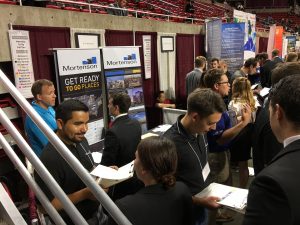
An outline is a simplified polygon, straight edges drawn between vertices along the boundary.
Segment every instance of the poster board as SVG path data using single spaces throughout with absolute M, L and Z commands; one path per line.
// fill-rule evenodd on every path
M 15 81 L 15 86 L 25 98 L 32 98 L 31 88 L 34 81 L 34 77 L 32 61 L 30 42 L 29 35 L 29 31 L 19 30 L 8 30 L 10 45 L 13 66 Z
M 143 134 L 147 131 L 147 125 L 145 108 L 144 101 L 144 93 L 142 85 L 142 73 L 139 50 L 139 47 L 134 47 L 130 46 L 128 47 L 104 47 L 101 49 L 103 60 L 103 68 L 104 72 L 107 91 L 108 95 L 114 92 L 125 92 L 130 96 L 131 100 L 131 106 L 129 109 L 129 117 L 133 118 L 139 121 L 141 125 Z
M 103 79 L 101 71 L 101 64 L 100 49 L 55 49 L 55 57 L 57 81 L 58 97 L 59 103 L 70 98 L 79 100 L 87 105 L 89 109 L 90 120 L 88 125 L 89 127 L 88 131 L 85 136 L 87 139 L 92 149 L 101 149 L 103 148 L 97 144 L 102 144 L 101 139 L 104 125 L 103 118 L 103 92 L 102 87 Z

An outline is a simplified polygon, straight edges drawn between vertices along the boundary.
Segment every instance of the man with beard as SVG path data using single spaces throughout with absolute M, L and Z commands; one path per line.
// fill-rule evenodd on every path
M 56 111 L 57 135 L 64 143 L 70 151 L 89 172 L 94 167 L 94 163 L 88 143 L 84 136 L 88 129 L 89 115 L 88 106 L 77 100 L 71 99 L 65 101 L 59 105 Z M 96 211 L 99 204 L 91 192 L 69 165 L 62 157 L 50 142 L 43 150 L 40 160 L 45 166 L 56 181 L 86 220 L 91 219 L 93 215 Z M 36 181 L 44 192 L 55 209 L 60 213 L 66 224 L 73 224 L 72 221 L 64 211 L 61 202 L 55 197 L 44 183 L 40 177 L 36 174 Z

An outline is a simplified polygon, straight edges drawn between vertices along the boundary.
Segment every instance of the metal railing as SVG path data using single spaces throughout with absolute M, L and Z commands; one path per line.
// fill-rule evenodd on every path
M 14 98 L 27 114 L 48 138 L 58 152 L 65 160 L 91 191 L 97 199 L 110 214 L 117 223 L 123 225 L 131 225 L 129 221 L 99 185 L 94 180 L 90 174 L 86 170 L 77 159 L 51 129 L 26 100 L 1 70 L 0 71 L 0 80 L 4 87 Z M 34 167 L 36 171 L 51 191 L 59 200 L 62 203 L 63 207 L 74 223 L 79 225 L 88 224 L 74 205 L 66 195 L 27 143 L 19 132 L 5 114 L 1 108 L 0 111 L 0 122 L 13 137 L 21 150 Z M 25 167 L 17 167 L 20 171 L 21 174 L 35 192 L 36 191 L 37 196 L 53 220 L 58 222 L 56 224 L 64 224 L 59 218 L 49 204 L 52 204 L 47 200 L 46 199 L 37 187 L 35 183 L 28 179 L 28 175 L 24 170 Z M 6 143 L 0 139 L 1 145 L 6 147 L 4 149 L 10 157 L 12 161 L 17 165 L 19 165 L 16 155 L 10 153 L 10 150 Z

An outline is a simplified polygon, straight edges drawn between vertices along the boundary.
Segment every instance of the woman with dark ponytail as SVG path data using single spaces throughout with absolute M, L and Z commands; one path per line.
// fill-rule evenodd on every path
M 173 142 L 166 138 L 160 137 L 150 137 L 141 141 L 137 148 L 135 161 L 134 162 L 134 169 L 138 178 L 144 183 L 145 187 L 136 193 L 137 194 L 127 196 L 117 201 L 116 204 L 133 225 L 187 225 L 192 224 L 192 198 L 189 190 L 182 182 L 176 182 L 175 175 L 174 177 L 177 167 L 177 154 L 175 146 Z M 115 224 L 112 218 L 109 218 L 109 224 Z

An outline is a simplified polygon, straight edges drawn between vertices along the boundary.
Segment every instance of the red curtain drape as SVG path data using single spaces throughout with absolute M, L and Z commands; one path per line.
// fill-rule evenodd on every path
M 259 53 L 263 52 L 267 52 L 268 42 L 268 38 L 264 37 L 260 37 L 259 40 L 259 51 L 258 51 Z
M 194 35 L 190 34 L 177 34 L 176 37 L 176 73 L 175 86 L 176 102 L 179 108 L 186 108 L 186 98 L 187 98 L 185 90 L 185 78 L 187 73 L 194 69 L 194 45 L 193 43 Z M 196 50 L 195 52 L 196 56 L 199 55 L 203 55 L 203 35 L 196 35 L 195 40 L 195 46 Z
M 50 49 L 55 48 L 71 48 L 70 37 L 70 28 L 50 27 L 26 26 L 13 26 L 14 29 L 19 30 L 25 30 L 29 31 L 32 57 L 33 66 L 35 79 L 48 79 L 54 81 L 56 80 L 55 72 L 54 61 L 53 55 Z
M 128 31 L 110 30 L 106 30 L 105 32 L 105 36 L 106 46 L 132 46 L 134 45 L 133 40 L 133 33 L 132 31 Z
M 199 34 L 195 35 L 195 57 L 200 56 L 200 55 L 203 56 L 205 55 L 204 43 L 205 39 L 205 35 L 204 35 Z
M 144 64 L 143 43 L 143 35 L 147 35 L 151 36 L 151 78 L 149 79 L 143 79 L 144 96 L 145 100 L 145 105 L 148 107 L 152 107 L 155 103 L 155 96 L 159 91 L 159 83 L 158 72 L 157 51 L 157 33 L 137 32 L 135 34 L 136 42 L 137 47 L 138 46 L 142 46 L 140 48 L 141 64 L 142 68 L 142 73 L 144 76 Z
M 142 72 L 144 78 L 144 65 L 143 42 L 143 35 L 147 35 L 151 36 L 151 78 L 149 79 L 143 79 L 143 83 L 144 97 L 147 117 L 148 129 L 150 129 L 160 124 L 161 117 L 160 112 L 159 110 L 155 108 L 155 96 L 159 91 L 158 65 L 157 58 L 157 33 L 149 32 L 136 32 L 135 35 L 136 46 L 141 46 L 140 51 L 142 71 Z

